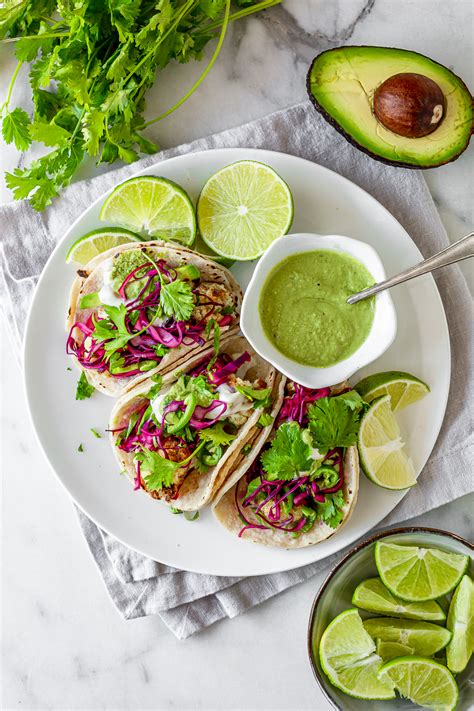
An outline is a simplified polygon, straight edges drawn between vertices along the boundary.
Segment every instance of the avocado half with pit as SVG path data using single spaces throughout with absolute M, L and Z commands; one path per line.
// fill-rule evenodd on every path
M 464 82 L 446 67 L 416 52 L 401 49 L 365 46 L 346 46 L 324 51 L 314 59 L 307 76 L 307 91 L 316 109 L 349 141 L 372 157 L 392 165 L 411 168 L 431 168 L 453 161 L 467 148 L 473 129 L 473 103 L 471 95 Z

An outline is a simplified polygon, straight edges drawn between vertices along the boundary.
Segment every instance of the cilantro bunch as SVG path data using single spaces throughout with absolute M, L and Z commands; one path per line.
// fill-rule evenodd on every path
M 53 149 L 24 168 L 18 168 L 6 175 L 6 182 L 17 200 L 27 198 L 36 210 L 43 210 L 71 180 L 85 156 L 95 157 L 98 165 L 121 160 L 131 164 L 142 153 L 154 153 L 159 148 L 142 134 L 145 128 L 169 115 L 186 101 L 204 79 L 216 60 L 222 46 L 228 23 L 277 4 L 283 0 L 235 0 L 238 9 L 231 13 L 231 0 L 68 0 L 7 0 L 0 8 L 0 41 L 14 43 L 18 64 L 12 77 L 4 104 L 0 106 L 3 139 L 23 153 L 34 140 Z M 155 82 L 160 71 L 173 59 L 185 64 L 192 59 L 201 59 L 203 47 L 218 34 L 219 40 L 210 61 L 197 81 L 172 107 L 155 118 L 147 121 L 143 118 L 146 92 Z M 34 109 L 32 119 L 22 107 L 11 108 L 12 93 L 21 65 L 30 63 L 29 75 Z

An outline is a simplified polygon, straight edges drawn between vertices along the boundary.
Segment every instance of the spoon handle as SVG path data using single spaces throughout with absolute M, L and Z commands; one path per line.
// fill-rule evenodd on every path
M 416 265 L 407 269 L 401 273 L 351 296 L 347 299 L 347 303 L 352 304 L 377 294 L 380 292 L 409 280 L 437 269 L 474 256 L 474 233 L 470 233 L 441 251 Z

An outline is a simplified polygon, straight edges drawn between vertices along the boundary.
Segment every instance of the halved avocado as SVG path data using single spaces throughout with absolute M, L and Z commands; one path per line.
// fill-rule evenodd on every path
M 323 52 L 314 59 L 307 76 L 307 88 L 309 96 L 315 107 L 330 123 L 354 145 L 374 158 L 392 165 L 411 168 L 429 168 L 439 166 L 454 160 L 467 148 L 473 128 L 473 106 L 471 94 L 461 79 L 444 66 L 416 52 L 400 49 L 370 46 L 345 46 Z M 406 133 L 406 122 L 397 122 L 404 100 L 409 120 L 418 120 L 414 108 L 430 106 L 433 110 L 433 129 L 426 135 L 411 137 L 400 134 Z M 383 121 L 374 114 L 374 96 L 378 90 L 377 99 L 383 91 L 385 101 L 379 103 L 387 111 L 393 108 L 394 115 Z M 439 97 L 439 92 L 433 92 L 433 81 L 444 96 L 444 102 L 434 104 L 433 97 Z M 413 91 L 422 93 L 425 85 L 427 96 L 414 96 Z M 398 128 L 396 132 L 388 128 Z

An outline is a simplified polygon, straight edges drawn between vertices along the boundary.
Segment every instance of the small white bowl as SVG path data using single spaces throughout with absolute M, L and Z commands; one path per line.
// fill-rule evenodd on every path
M 308 388 L 322 388 L 341 382 L 382 355 L 394 340 L 397 328 L 396 312 L 388 290 L 376 296 L 374 317 L 371 330 L 366 340 L 351 356 L 333 366 L 319 368 L 298 363 L 282 354 L 270 341 L 265 334 L 259 313 L 259 299 L 264 282 L 272 269 L 290 255 L 324 249 L 342 252 L 351 255 L 364 264 L 376 282 L 385 281 L 386 275 L 382 262 L 375 250 L 369 244 L 344 236 L 302 233 L 286 235 L 274 241 L 263 255 L 258 263 L 245 293 L 241 313 L 241 328 L 246 338 L 258 353 L 289 378 Z

